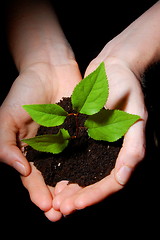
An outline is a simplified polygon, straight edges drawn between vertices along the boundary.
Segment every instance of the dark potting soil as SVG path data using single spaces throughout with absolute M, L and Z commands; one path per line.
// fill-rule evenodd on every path
M 84 122 L 87 118 L 87 116 L 83 114 L 78 114 L 77 121 L 75 121 L 75 115 L 69 115 L 61 126 L 57 127 L 46 127 L 40 126 L 38 130 L 37 135 L 51 134 L 56 134 L 60 128 L 66 128 L 69 132 L 70 136 L 74 136 L 77 135 L 77 137 L 70 140 L 69 144 L 63 152 L 59 154 L 54 154 L 36 151 L 29 146 L 26 147 L 27 157 L 28 161 L 33 162 L 36 167 L 42 174 L 47 185 L 54 186 L 56 185 L 56 183 L 62 180 L 67 180 L 71 183 L 76 183 L 83 187 L 94 183 L 100 180 L 109 175 L 112 169 L 114 168 L 116 159 L 118 155 L 121 145 L 121 140 L 114 143 L 111 143 L 103 141 L 96 141 L 88 137 L 87 131 L 84 127 Z M 70 98 L 63 98 L 58 104 L 64 108 L 68 113 L 76 113 L 73 111 Z M 79 127 L 77 132 L 77 123 Z

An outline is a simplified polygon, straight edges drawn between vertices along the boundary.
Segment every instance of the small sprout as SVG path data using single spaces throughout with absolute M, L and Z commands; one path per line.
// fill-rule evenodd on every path
M 44 152 L 49 152 L 55 154 L 62 152 L 66 148 L 68 144 L 70 139 L 75 139 L 78 137 L 79 129 L 78 121 L 78 117 L 79 113 L 88 115 L 88 119 L 85 121 L 84 126 L 87 130 L 89 136 L 95 140 L 100 140 L 105 141 L 112 142 L 116 141 L 122 137 L 134 123 L 140 119 L 140 116 L 132 114 L 122 111 L 118 110 L 114 110 L 104 109 L 109 93 L 109 88 L 108 81 L 105 70 L 105 66 L 103 62 L 97 67 L 97 69 L 85 78 L 77 85 L 73 91 L 71 98 L 72 107 L 77 113 L 67 113 L 63 108 L 56 104 L 42 104 L 24 105 L 23 107 L 29 114 L 34 121 L 41 125 L 46 127 L 50 127 L 59 126 L 64 123 L 66 117 L 71 115 L 75 117 L 76 129 L 76 136 L 70 136 L 67 130 L 62 128 L 57 134 L 51 135 L 47 135 L 37 136 L 33 138 L 21 140 L 26 143 L 36 150 Z

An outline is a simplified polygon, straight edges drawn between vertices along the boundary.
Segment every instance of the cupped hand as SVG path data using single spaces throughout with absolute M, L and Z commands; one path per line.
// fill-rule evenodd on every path
M 58 101 L 63 97 L 70 96 L 75 86 L 81 79 L 81 75 L 77 64 L 74 60 L 69 60 L 68 63 L 53 65 L 45 63 L 36 63 L 21 72 L 13 84 L 9 92 L 0 109 L 0 161 L 5 163 L 13 167 L 20 172 L 23 184 L 28 190 L 32 201 L 41 209 L 48 212 L 49 218 L 54 221 L 61 217 L 61 213 L 52 208 L 52 200 L 54 196 L 54 188 L 49 187 L 45 184 L 41 174 L 32 164 L 29 164 L 22 152 L 24 146 L 20 140 L 24 138 L 29 138 L 35 135 L 39 126 L 34 122 L 31 119 L 22 107 L 22 105 L 29 104 L 54 103 Z
M 147 113 L 144 102 L 144 97 L 142 91 L 140 82 L 138 78 L 126 63 L 114 57 L 103 57 L 100 55 L 92 61 L 88 67 L 85 75 L 87 75 L 93 71 L 103 61 L 105 62 L 106 70 L 109 82 L 109 97 L 107 102 L 106 107 L 110 109 L 120 109 L 126 111 L 130 113 L 139 115 L 142 118 L 132 126 L 125 135 L 122 147 L 117 158 L 115 167 L 112 171 L 111 174 L 100 181 L 92 185 L 82 188 L 76 184 L 72 184 L 68 185 L 66 181 L 59 182 L 55 187 L 53 203 L 53 207 L 55 211 L 60 211 L 63 215 L 67 215 L 78 209 L 82 209 L 88 206 L 92 205 L 101 201 L 110 195 L 123 188 L 128 181 L 133 171 L 139 162 L 144 158 L 145 152 L 145 129 L 147 118 Z
M 97 57 L 94 61 L 91 62 L 86 71 L 86 75 L 93 71 L 103 61 L 105 62 L 107 75 L 109 80 L 109 85 L 110 89 L 109 98 L 106 105 L 107 108 L 118 108 L 126 111 L 130 113 L 141 115 L 141 120 L 132 126 L 124 137 L 123 145 L 117 159 L 115 167 L 109 176 L 94 184 L 84 188 L 80 187 L 76 184 L 67 184 L 67 181 L 58 182 L 55 188 L 50 187 L 46 185 L 40 172 L 31 163 L 31 170 L 27 161 L 19 149 L 23 147 L 19 140 L 23 138 L 32 137 L 36 132 L 38 127 L 29 117 L 22 108 L 22 104 L 43 103 L 57 102 L 62 96 L 70 96 L 74 87 L 81 78 L 77 64 L 66 65 L 53 67 L 40 64 L 33 66 L 25 71 L 17 78 L 10 91 L 0 110 L 0 120 L 2 124 L 0 126 L 0 131 L 3 141 L 0 142 L 1 154 L 1 159 L 6 163 L 15 167 L 14 162 L 18 161 L 24 166 L 25 172 L 17 168 L 20 173 L 27 176 L 22 176 L 22 182 L 29 192 L 32 202 L 45 212 L 46 217 L 52 221 L 58 221 L 63 215 L 67 215 L 78 209 L 82 209 L 98 202 L 122 188 L 128 180 L 136 165 L 143 159 L 145 151 L 145 126 L 147 118 L 147 114 L 144 103 L 143 95 L 139 81 L 133 72 L 122 62 L 113 58 L 102 59 Z

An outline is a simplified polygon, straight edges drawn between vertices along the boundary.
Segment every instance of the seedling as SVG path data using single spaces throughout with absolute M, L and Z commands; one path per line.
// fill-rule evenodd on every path
M 34 121 L 43 126 L 48 127 L 52 127 L 59 126 L 63 124 L 67 116 L 71 115 L 75 116 L 76 126 L 77 130 L 75 136 L 70 136 L 69 132 L 65 129 L 61 127 L 57 134 L 49 135 L 43 135 L 28 139 L 21 140 L 26 143 L 36 150 L 44 152 L 49 152 L 55 154 L 62 152 L 67 146 L 70 140 L 78 137 L 79 128 L 77 119 L 79 114 L 84 114 L 88 116 L 87 120 L 85 121 L 84 126 L 87 130 L 89 137 L 93 138 L 94 140 L 98 140 L 112 142 L 116 141 L 121 138 L 136 121 L 140 119 L 140 116 L 132 114 L 119 110 L 113 110 L 105 109 L 104 106 L 106 103 L 108 98 L 109 92 L 108 80 L 106 75 L 104 62 L 102 62 L 97 69 L 81 81 L 75 88 L 72 94 L 71 99 L 72 107 L 75 113 L 69 113 L 65 111 L 62 107 L 56 104 L 42 104 L 24 105 L 23 107 L 29 114 Z

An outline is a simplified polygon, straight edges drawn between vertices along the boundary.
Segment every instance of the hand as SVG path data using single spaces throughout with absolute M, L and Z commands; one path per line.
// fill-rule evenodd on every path
M 116 108 L 126 111 L 130 113 L 137 114 L 141 116 L 141 120 L 136 123 L 129 129 L 124 138 L 123 145 L 119 153 L 116 163 L 115 167 L 109 176 L 106 177 L 100 181 L 92 185 L 82 188 L 76 184 L 72 184 L 68 185 L 66 181 L 59 182 L 56 186 L 54 192 L 55 196 L 53 200 L 53 207 L 56 211 L 60 211 L 62 214 L 67 215 L 71 213 L 77 209 L 82 209 L 88 206 L 92 205 L 101 201 L 118 190 L 122 189 L 129 179 L 134 169 L 139 162 L 143 159 L 145 152 L 145 127 L 147 119 L 147 112 L 145 107 L 143 94 L 141 88 L 140 83 L 136 76 L 128 66 L 128 65 L 119 59 L 111 57 L 102 58 L 100 54 L 95 60 L 91 62 L 87 69 L 86 74 L 87 75 L 94 70 L 103 61 L 105 62 L 107 75 L 109 80 L 109 88 L 110 86 L 109 98 L 106 107 L 110 109 Z
M 33 136 L 37 130 L 38 126 L 34 124 L 20 106 L 24 104 L 57 102 L 63 96 L 70 95 L 75 85 L 81 78 L 78 68 L 76 64 L 54 65 L 42 63 L 32 65 L 26 68 L 33 60 L 38 59 L 38 62 L 43 62 L 43 55 L 49 52 L 49 60 L 53 63 L 56 57 L 64 59 L 64 50 L 60 46 L 65 45 L 64 36 L 58 25 L 54 15 L 51 13 L 50 8 L 46 2 L 38 7 L 31 1 L 22 1 L 27 3 L 27 7 L 23 7 L 23 15 L 20 7 L 18 10 L 18 17 L 11 18 L 11 46 L 17 67 L 24 69 L 13 85 L 10 92 L 0 110 L 0 159 L 10 165 L 15 167 L 23 176 L 22 179 L 24 186 L 28 189 L 31 198 L 34 203 L 44 211 L 47 218 L 54 222 L 62 218 L 62 214 L 67 215 L 77 209 L 81 209 L 96 203 L 122 188 L 128 180 L 132 172 L 138 163 L 143 159 L 145 152 L 145 127 L 147 119 L 147 114 L 144 103 L 143 95 L 139 81 L 140 70 L 143 73 L 147 66 L 159 59 L 159 15 L 160 6 L 159 2 L 135 21 L 104 48 L 97 58 L 91 62 L 86 72 L 86 76 L 92 71 L 103 61 L 106 63 L 106 71 L 109 79 L 110 91 L 110 95 L 107 104 L 107 108 L 118 108 L 141 116 L 141 120 L 132 126 L 124 137 L 123 145 L 117 159 L 115 167 L 109 176 L 94 184 L 84 188 L 80 187 L 76 184 L 67 185 L 66 181 L 58 182 L 55 188 L 47 187 L 44 182 L 42 177 L 38 170 L 31 165 L 31 170 L 28 163 L 17 146 L 23 147 L 20 143 L 19 139 Z M 54 50 L 50 56 L 50 46 L 47 52 L 45 47 L 50 43 Z M 145 51 L 148 47 L 151 51 Z
M 20 139 L 32 137 L 37 133 L 38 125 L 32 121 L 27 113 L 23 110 L 22 105 L 26 104 L 45 103 L 54 103 L 60 100 L 64 96 L 70 96 L 76 84 L 82 79 L 79 71 L 78 66 L 74 60 L 69 60 L 68 63 L 54 66 L 44 63 L 33 64 L 22 72 L 15 81 L 8 95 L 0 109 L 0 160 L 9 165 L 16 168 L 23 176 L 21 177 L 24 185 L 28 190 L 32 201 L 41 209 L 49 212 L 48 214 L 54 215 L 54 220 L 61 217 L 61 213 L 57 212 L 52 209 L 52 200 L 54 196 L 54 188 L 46 186 L 40 173 L 33 165 L 28 163 L 28 162 L 21 152 L 23 145 Z

